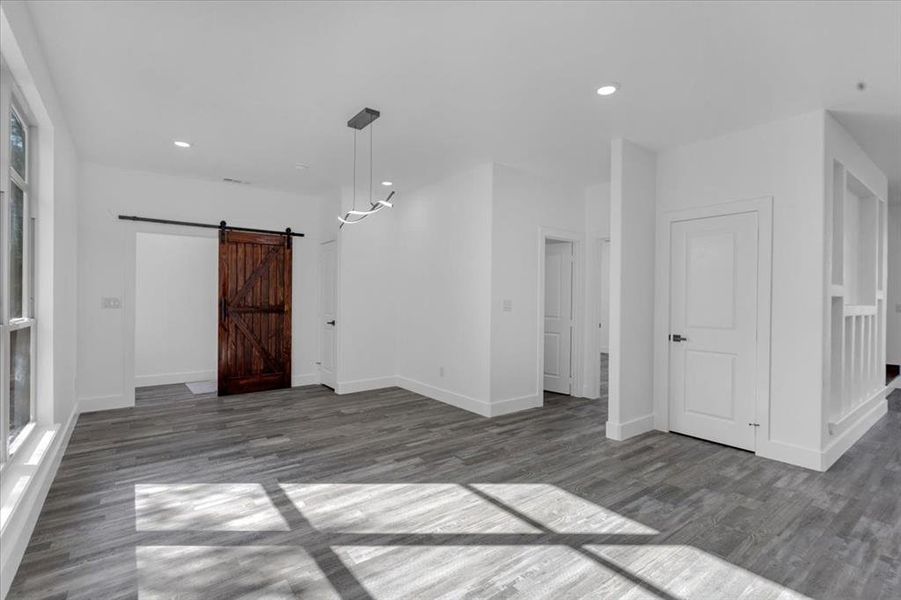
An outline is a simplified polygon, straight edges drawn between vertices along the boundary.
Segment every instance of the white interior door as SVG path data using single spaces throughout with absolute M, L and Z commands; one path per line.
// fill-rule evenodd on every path
M 600 304 L 599 327 L 599 346 L 602 353 L 609 353 L 609 315 L 610 311 L 609 302 L 610 280 L 609 258 L 610 254 L 610 244 L 609 240 L 602 240 L 600 243 Z
M 694 219 L 673 223 L 671 231 L 670 392 L 670 430 L 749 450 L 755 450 L 757 306 L 758 266 L 758 226 L 756 212 Z
M 569 242 L 561 242 L 548 240 L 546 244 L 545 262 L 544 373 L 544 390 L 565 394 L 571 394 L 572 319 L 573 313 L 572 298 L 573 276 L 573 244 Z
M 319 363 L 321 383 L 334 389 L 336 385 L 336 324 L 337 280 L 337 264 L 336 241 L 331 241 L 321 244 L 320 257 L 320 301 L 319 305 L 320 329 L 320 359 Z

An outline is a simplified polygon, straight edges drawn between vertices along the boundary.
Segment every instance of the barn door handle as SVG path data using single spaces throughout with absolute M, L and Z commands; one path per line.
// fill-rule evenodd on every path
M 220 299 L 220 321 L 225 321 L 227 317 L 227 311 L 226 302 L 225 298 L 221 298 L 223 299 Z
M 331 320 L 326 322 L 327 325 L 335 326 L 336 322 L 335 320 Z

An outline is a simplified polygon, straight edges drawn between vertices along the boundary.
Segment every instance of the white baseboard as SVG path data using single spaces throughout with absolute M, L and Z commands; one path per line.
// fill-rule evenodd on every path
M 367 379 L 355 380 L 342 382 L 338 382 L 335 391 L 339 395 L 392 387 L 396 386 L 396 378 L 392 376 Z
M 591 385 L 585 384 L 583 387 L 581 395 L 578 397 L 589 399 L 599 399 L 600 395 L 599 390 L 595 389 L 593 390 Z
M 490 414 L 488 416 L 494 417 L 539 407 L 543 406 L 543 393 L 541 394 L 535 394 L 514 398 L 491 402 L 489 405 Z
M 879 419 L 887 413 L 888 405 L 886 401 L 886 395 L 892 390 L 888 386 L 864 404 L 865 410 L 858 414 L 854 413 L 854 421 L 845 425 L 842 429 L 826 446 L 821 455 L 819 470 L 823 471 L 827 470 L 871 428 Z
M 758 442 L 758 446 L 755 454 L 759 457 L 786 463 L 813 470 L 822 471 L 821 464 L 822 464 L 821 453 L 814 449 L 783 442 L 769 440 L 765 442 Z
M 217 377 L 217 370 L 200 370 L 198 371 L 192 371 L 165 373 L 146 375 L 135 375 L 135 387 L 140 387 L 204 381 L 215 380 Z
M 606 421 L 606 437 L 618 441 L 622 441 L 627 439 L 655 429 L 654 424 L 654 414 L 647 415 L 623 422 Z
M 82 413 L 94 412 L 104 410 L 134 407 L 134 401 L 120 394 L 80 398 L 78 401 Z
M 319 372 L 314 373 L 298 374 L 293 374 L 291 383 L 292 387 L 296 387 L 312 385 L 318 385 L 320 382 Z
M 53 440 L 36 466 L 25 465 L 21 467 L 13 463 L 5 465 L 3 477 L 7 485 L 15 485 L 14 481 L 19 477 L 28 478 L 25 489 L 9 508 L 4 505 L 4 511 L 11 510 L 0 534 L 0 599 L 5 598 L 27 547 L 47 495 L 80 413 L 77 403 L 67 422 L 57 428 Z M 27 446 L 19 450 L 34 452 L 39 441 L 26 440 Z M 49 430 L 35 430 L 33 434 L 45 435 Z M 18 468 L 23 472 L 17 477 Z
M 402 376 L 391 376 L 360 380 L 338 382 L 335 392 L 340 395 L 393 387 L 398 387 L 485 417 L 492 417 L 543 406 L 543 394 L 537 395 L 531 395 L 492 402 L 477 399 Z
M 418 381 L 399 376 L 395 378 L 396 380 L 396 385 L 404 389 L 459 408 L 487 417 L 493 416 L 491 403 L 476 399 Z

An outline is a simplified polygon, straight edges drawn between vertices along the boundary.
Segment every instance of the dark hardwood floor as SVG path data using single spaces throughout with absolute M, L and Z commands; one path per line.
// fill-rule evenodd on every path
M 488 420 L 397 388 L 342 396 L 318 386 L 232 397 L 193 396 L 181 385 L 141 389 L 137 408 L 81 415 L 8 597 L 36 599 L 195 598 L 640 598 L 781 599 L 798 597 L 877 600 L 901 598 L 901 392 L 895 391 L 889 413 L 827 473 L 815 473 L 700 440 L 654 432 L 618 444 L 605 438 L 606 403 L 549 395 L 545 407 Z

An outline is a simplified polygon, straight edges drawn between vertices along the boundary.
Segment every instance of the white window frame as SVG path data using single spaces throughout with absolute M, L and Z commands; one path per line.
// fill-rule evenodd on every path
M 35 258 L 36 212 L 34 204 L 35 160 L 36 150 L 33 146 L 36 136 L 34 132 L 34 121 L 5 64 L 0 66 L 2 96 L 0 100 L 0 149 L 0 257 L 0 279 L 4 284 L 0 290 L 0 465 L 5 465 L 26 440 L 34 429 L 37 416 L 36 396 L 37 332 L 35 313 Z M 9 411 L 11 344 L 12 331 L 30 329 L 30 420 L 12 443 L 8 444 L 10 429 Z M 10 265 L 9 247 L 11 194 L 13 183 L 23 191 L 23 248 L 22 317 L 10 317 L 9 279 Z M 24 178 L 12 168 L 10 145 L 10 116 L 12 112 L 23 125 L 25 132 L 26 161 Z

